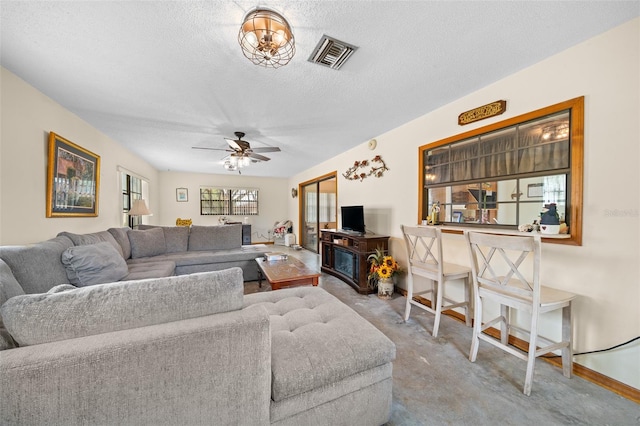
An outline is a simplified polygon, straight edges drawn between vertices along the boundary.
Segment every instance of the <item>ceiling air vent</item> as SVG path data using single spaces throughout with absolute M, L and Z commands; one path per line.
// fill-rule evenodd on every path
M 357 47 L 325 35 L 324 34 L 308 60 L 311 62 L 326 66 L 336 70 L 340 68 L 357 48 Z

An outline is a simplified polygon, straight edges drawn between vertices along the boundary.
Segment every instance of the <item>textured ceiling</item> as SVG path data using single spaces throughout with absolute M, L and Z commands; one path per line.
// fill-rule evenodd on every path
M 289 64 L 276 70 L 255 66 L 243 56 L 236 38 L 243 15 L 257 6 L 256 2 L 214 0 L 204 1 L 0 1 L 0 5 L 1 25 L 1 64 L 160 170 L 226 173 L 219 162 L 225 152 L 194 150 L 191 146 L 227 147 L 223 137 L 232 137 L 234 131 L 243 131 L 253 147 L 278 146 L 283 151 L 268 154 L 273 160 L 256 164 L 243 171 L 244 175 L 288 177 L 295 174 L 452 101 L 639 15 L 639 1 L 526 2 L 504 1 L 487 2 L 397 1 L 267 1 L 259 4 L 282 13 L 291 24 L 296 40 L 296 55 Z M 339 72 L 306 61 L 323 33 L 360 47 Z

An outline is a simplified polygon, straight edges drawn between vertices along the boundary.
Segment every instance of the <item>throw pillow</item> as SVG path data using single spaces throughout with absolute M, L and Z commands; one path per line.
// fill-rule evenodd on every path
M 166 244 L 163 230 L 160 228 L 152 228 L 154 229 L 142 230 L 132 230 L 127 233 L 131 244 L 131 256 L 133 259 L 137 258 L 161 255 L 166 253 Z
M 100 242 L 100 243 L 85 245 L 71 247 L 64 251 L 61 257 L 62 263 L 65 267 L 69 281 L 73 284 L 81 287 L 105 283 L 118 281 L 123 278 L 128 274 L 128 267 L 121 254 L 117 252 L 113 245 L 108 242 Z
M 128 236 L 128 232 L 132 229 L 128 227 L 122 227 L 120 228 L 109 228 L 108 232 L 112 234 L 112 235 L 116 241 L 120 246 L 125 260 L 129 259 L 131 256 L 131 249 L 130 242 Z
M 120 254 L 124 259 L 124 254 L 122 249 L 120 245 L 111 233 L 107 231 L 101 231 L 93 233 L 85 234 L 76 234 L 64 231 L 66 232 L 60 232 L 57 236 L 65 236 L 72 240 L 75 246 L 94 244 L 101 242 L 107 242 L 111 244 Z
M 123 282 L 79 288 L 69 291 L 17 296 L 8 300 L 0 309 L 7 329 L 20 346 L 32 345 L 177 321 L 241 309 L 243 304 L 243 277 L 241 268 L 235 267 L 226 270 L 155 279 Z

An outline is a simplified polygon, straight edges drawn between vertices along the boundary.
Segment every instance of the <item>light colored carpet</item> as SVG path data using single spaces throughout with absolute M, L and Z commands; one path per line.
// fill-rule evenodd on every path
M 383 300 L 374 295 L 361 295 L 345 283 L 327 274 L 322 274 L 318 285 L 337 297 L 378 328 L 396 344 L 397 354 L 393 369 L 393 401 L 392 416 L 388 425 L 472 425 L 640 425 L 640 407 L 635 403 L 579 377 L 565 378 L 561 370 L 541 360 L 537 360 L 532 393 L 529 398 L 522 393 L 526 367 L 525 362 L 481 341 L 477 362 L 471 363 L 468 359 L 472 330 L 462 322 L 447 316 L 442 317 L 438 338 L 432 338 L 433 315 L 414 308 L 408 322 L 403 321 L 406 298 L 396 293 L 391 300 Z M 292 255 L 298 257 L 308 265 L 318 265 L 318 256 L 305 250 L 298 252 L 291 251 Z M 245 283 L 245 293 L 271 290 L 265 281 L 261 290 L 255 282 Z

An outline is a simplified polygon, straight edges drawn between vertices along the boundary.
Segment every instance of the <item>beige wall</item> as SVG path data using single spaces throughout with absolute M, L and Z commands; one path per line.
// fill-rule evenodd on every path
M 365 141 L 359 146 L 290 179 L 275 179 L 263 185 L 264 180 L 226 175 L 205 175 L 161 173 L 5 69 L 1 67 L 0 200 L 0 244 L 24 244 L 52 237 L 62 230 L 81 233 L 101 230 L 120 224 L 120 200 L 117 167 L 121 166 L 149 179 L 151 186 L 149 206 L 154 213 L 148 223 L 171 224 L 178 217 L 190 217 L 205 224 L 205 218 L 197 216 L 197 195 L 199 186 L 223 182 L 228 185 L 253 186 L 261 190 L 261 216 L 250 219 L 256 232 L 266 232 L 276 219 L 291 218 L 297 233 L 298 199 L 289 197 L 289 188 L 334 170 L 338 171 L 338 205 L 364 204 L 366 224 L 372 232 L 392 235 L 391 250 L 401 261 L 405 255 L 399 239 L 399 225 L 417 223 L 417 154 L 418 146 L 465 131 L 579 96 L 585 95 L 585 182 L 583 247 L 568 247 L 544 244 L 543 278 L 554 281 L 551 285 L 577 292 L 580 296 L 575 308 L 576 351 L 605 348 L 640 335 L 639 211 L 639 160 L 640 70 L 639 23 L 637 19 L 541 62 L 382 135 L 376 136 L 378 147 L 373 151 L 368 150 Z M 45 218 L 47 150 L 47 134 L 53 131 L 101 156 L 100 215 L 95 218 Z M 640 389 L 640 344 L 636 344 L 609 353 L 577 357 L 579 363 Z M 381 178 L 368 178 L 363 182 L 346 180 L 340 175 L 357 160 L 370 159 L 379 153 L 391 169 Z M 486 120 L 460 128 L 456 119 L 459 113 L 498 99 L 508 100 L 507 112 L 498 118 Z M 468 262 L 461 238 L 449 237 L 446 254 L 451 261 Z M 189 203 L 175 203 L 176 187 L 189 187 Z M 555 336 L 559 331 L 546 318 L 544 335 Z
M 223 174 L 204 174 L 169 172 L 161 172 L 159 182 L 159 217 L 156 224 L 165 225 L 174 225 L 176 218 L 192 219 L 194 225 L 217 225 L 220 216 L 200 216 L 199 192 L 200 186 L 207 186 L 231 188 L 242 188 L 257 189 L 259 196 L 259 216 L 248 216 L 248 220 L 252 227 L 252 242 L 266 242 L 275 222 L 289 219 L 296 223 L 297 217 L 288 217 L 287 199 L 291 199 L 287 178 L 272 178 L 241 176 L 236 173 L 227 172 Z M 188 188 L 188 202 L 176 202 L 176 188 Z M 230 221 L 244 221 L 244 216 L 226 216 Z
M 121 166 L 149 179 L 151 184 L 150 207 L 152 211 L 156 208 L 157 171 L 148 164 L 113 140 L 109 138 L 4 68 L 0 68 L 1 93 L 0 174 L 0 245 L 33 243 L 54 237 L 59 231 L 66 231 L 82 233 L 102 230 L 121 225 L 121 194 L 117 168 Z M 99 217 L 83 218 L 45 218 L 48 134 L 51 130 L 101 157 L 99 208 Z
M 391 252 L 402 260 L 406 259 L 400 239 L 399 224 L 417 224 L 418 199 L 418 146 L 579 96 L 585 96 L 585 176 L 583 245 L 579 247 L 544 244 L 542 277 L 552 286 L 572 291 L 581 295 L 575 305 L 575 348 L 578 352 L 605 348 L 630 340 L 640 334 L 639 201 L 639 161 L 640 71 L 639 20 L 636 19 L 512 75 L 382 135 L 376 136 L 378 147 L 373 151 L 367 150 L 366 140 L 359 146 L 290 179 L 290 186 L 337 169 L 339 173 L 338 188 L 338 205 L 364 204 L 367 228 L 371 231 L 392 236 Z M 621 349 L 601 354 L 576 357 L 577 362 L 636 388 L 640 388 L 640 342 Z M 380 154 L 390 169 L 382 178 L 367 178 L 363 182 L 346 180 L 340 175 L 357 160 L 370 159 Z M 462 112 L 499 99 L 507 99 L 507 112 L 501 116 L 462 127 L 457 125 L 457 116 Z M 468 263 L 467 253 L 460 237 L 450 236 L 446 241 L 445 254 L 450 261 Z M 543 318 L 544 336 L 553 337 L 560 335 L 552 314 Z M 291 216 L 298 207 L 290 202 Z

